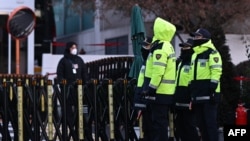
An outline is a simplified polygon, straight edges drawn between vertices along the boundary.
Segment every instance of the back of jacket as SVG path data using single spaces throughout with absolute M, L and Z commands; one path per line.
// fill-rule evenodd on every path
M 173 100 L 173 96 L 175 89 L 176 64 L 176 58 L 175 51 L 171 43 L 170 43 L 172 39 L 174 36 L 176 29 L 174 25 L 158 17 L 155 21 L 154 26 L 154 30 L 153 45 L 151 49 L 151 52 L 146 62 L 146 65 L 145 76 L 147 80 L 148 78 L 149 84 L 143 87 L 150 87 L 156 90 L 156 92 L 155 99 L 149 99 L 149 101 L 153 103 L 166 104 L 172 104 Z M 157 42 L 157 44 L 154 43 Z M 147 83 L 147 81 L 144 82 Z

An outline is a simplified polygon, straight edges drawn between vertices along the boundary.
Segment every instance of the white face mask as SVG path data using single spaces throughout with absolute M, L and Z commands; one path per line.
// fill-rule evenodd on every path
M 77 53 L 77 49 L 75 48 L 71 50 L 71 54 L 74 55 L 78 54 Z

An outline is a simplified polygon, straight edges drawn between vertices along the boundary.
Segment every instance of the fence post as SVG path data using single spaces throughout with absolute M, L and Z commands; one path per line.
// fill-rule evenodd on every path
M 128 82 L 127 79 L 123 79 L 123 88 L 124 102 L 124 109 L 125 113 L 124 114 L 125 118 L 124 116 L 125 122 L 125 141 L 128 141 L 129 140 L 128 127 L 128 123 L 129 125 L 128 120 L 128 109 L 127 94 L 127 86 Z
M 32 93 L 34 102 L 33 103 L 33 111 L 32 122 L 34 125 L 33 124 L 34 128 L 34 140 L 39 140 L 39 135 L 40 137 L 39 132 L 40 134 L 39 128 L 40 130 L 37 120 L 37 112 L 38 108 L 37 110 L 38 101 L 36 89 L 37 81 L 38 80 L 34 79 L 32 81 Z
M 78 132 L 79 140 L 82 140 L 80 141 L 84 140 L 84 134 L 83 125 L 84 127 L 83 123 L 84 125 L 83 116 L 83 91 L 82 80 L 77 80 L 78 100 Z
M 50 80 L 48 80 L 47 93 L 48 95 L 47 99 L 48 97 L 48 106 L 47 104 L 48 108 L 48 135 L 49 141 L 52 141 L 53 139 L 53 94 L 52 81 Z
M 66 141 L 67 137 L 67 121 L 66 117 L 67 119 L 66 108 L 66 100 L 67 96 L 66 85 L 67 82 L 64 78 L 62 81 L 63 88 L 62 89 L 64 90 L 61 90 L 63 96 L 62 109 L 62 114 L 63 118 L 62 123 L 62 135 L 63 141 Z
M 7 87 L 7 82 L 5 81 L 3 81 L 3 100 L 4 98 L 3 109 L 4 107 L 3 111 L 4 109 L 3 116 L 4 114 L 3 119 L 3 140 L 7 140 L 6 141 L 10 139 L 8 136 L 9 136 L 8 125 L 8 104 L 9 106 L 8 102 Z
M 23 81 L 19 80 L 17 82 L 17 87 L 18 103 L 18 139 L 19 141 L 23 141 L 23 91 L 22 82 Z
M 94 96 L 94 113 L 95 117 L 94 115 L 95 129 L 95 140 L 98 140 L 99 136 L 98 131 L 98 121 L 99 123 L 98 119 L 97 114 L 98 116 L 98 112 L 97 109 L 98 111 L 97 106 L 97 80 L 95 79 L 92 80 L 94 88 L 93 90 Z
M 108 81 L 108 94 L 109 110 L 109 116 L 110 132 L 110 141 L 114 141 L 115 140 L 114 131 L 115 133 L 114 128 L 114 104 L 113 100 L 114 102 L 113 91 L 113 86 L 112 82 L 113 83 L 111 79 Z

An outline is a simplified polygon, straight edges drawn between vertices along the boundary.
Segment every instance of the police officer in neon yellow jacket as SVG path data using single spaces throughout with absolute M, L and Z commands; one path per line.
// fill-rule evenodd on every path
M 211 40 L 211 35 L 209 31 L 203 28 L 199 28 L 196 32 L 190 34 L 194 37 L 193 43 L 194 47 L 194 53 L 191 59 L 191 81 L 190 88 L 192 104 L 192 109 L 196 115 L 197 123 L 200 130 L 203 141 L 218 141 L 217 113 L 217 109 L 220 96 L 220 80 L 222 73 L 222 61 L 220 53 L 216 49 L 213 44 Z
M 176 64 L 176 58 L 175 51 L 171 43 L 170 43 L 175 34 L 176 30 L 175 26 L 169 22 L 159 17 L 157 17 L 154 22 L 153 30 L 154 34 L 152 47 L 150 53 L 146 62 L 145 77 L 145 81 L 144 81 L 142 94 L 148 102 L 151 109 L 151 115 L 150 117 L 152 121 L 152 136 L 154 137 L 153 141 L 168 141 L 168 111 L 170 107 L 173 103 L 173 95 L 175 91 Z
M 142 130 L 144 134 L 143 139 L 145 141 L 151 141 L 153 137 L 150 136 L 152 131 L 151 124 L 152 126 L 151 118 L 149 118 L 149 116 L 151 112 L 150 107 L 149 108 L 146 104 L 146 102 L 140 94 L 141 93 L 144 80 L 145 68 L 146 61 L 150 51 L 151 47 L 152 38 L 151 37 L 147 37 L 142 43 L 141 54 L 142 52 L 142 58 L 143 62 L 141 67 L 137 81 L 137 85 L 136 90 L 134 97 L 134 109 L 138 110 L 138 112 L 137 119 L 141 118 L 142 115 Z
M 134 109 L 141 110 L 145 110 L 146 106 L 145 99 L 142 98 L 140 94 L 141 93 L 144 80 L 145 68 L 146 61 L 150 51 L 151 47 L 152 38 L 150 37 L 146 37 L 144 41 L 140 44 L 142 45 L 141 50 L 142 58 L 143 62 L 137 79 L 137 85 L 134 97 Z
M 180 56 L 177 60 L 178 63 L 176 79 L 176 90 L 174 96 L 175 100 L 175 111 L 174 109 L 175 117 L 175 132 L 177 136 L 175 137 L 179 137 L 182 141 L 200 141 L 200 137 L 199 136 L 196 128 L 195 117 L 193 111 L 189 109 L 190 105 L 191 97 L 189 89 L 190 78 L 191 62 L 191 58 L 194 52 L 192 46 L 193 48 L 193 39 L 190 38 L 185 42 L 178 45 L 181 47 L 181 52 Z

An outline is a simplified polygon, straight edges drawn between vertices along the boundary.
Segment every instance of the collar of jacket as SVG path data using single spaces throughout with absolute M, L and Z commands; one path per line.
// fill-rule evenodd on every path
M 210 48 L 214 50 L 216 50 L 211 40 L 209 40 L 209 41 L 199 46 L 194 47 L 193 49 L 195 53 L 199 54 L 209 49 Z

